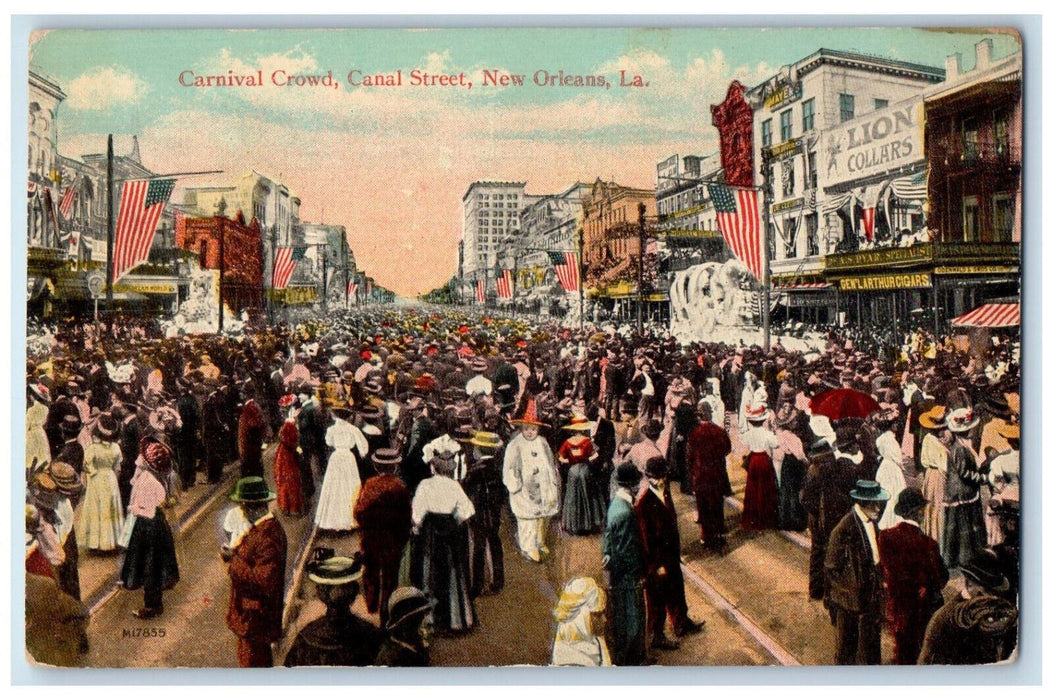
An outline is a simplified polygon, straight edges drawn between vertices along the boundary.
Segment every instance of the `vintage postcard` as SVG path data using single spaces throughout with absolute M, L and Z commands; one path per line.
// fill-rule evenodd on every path
M 989 665 L 1019 661 L 1021 501 L 1021 248 L 1024 237 L 1024 43 L 1016 27 L 901 27 L 125 29 L 43 29 L 30 35 L 27 82 L 25 433 L 25 656 L 33 667 L 118 668 L 344 667 Z

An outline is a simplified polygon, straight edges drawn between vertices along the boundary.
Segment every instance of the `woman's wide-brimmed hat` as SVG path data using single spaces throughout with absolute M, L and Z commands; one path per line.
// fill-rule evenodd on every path
M 352 557 L 336 556 L 310 562 L 306 567 L 309 579 L 316 584 L 331 586 L 341 585 L 360 580 L 362 576 L 362 564 L 359 556 Z
M 573 416 L 569 423 L 563 426 L 563 430 L 574 431 L 588 431 L 592 429 L 593 423 L 583 416 Z
M 947 422 L 946 407 L 941 405 L 936 405 L 919 416 L 919 424 L 926 429 L 933 430 L 939 429 L 947 427 Z
M 388 601 L 388 620 L 385 626 L 389 629 L 395 629 L 406 623 L 415 622 L 422 618 L 432 610 L 433 604 L 428 596 L 415 587 L 408 586 L 398 588 L 393 592 Z
M 536 399 L 529 399 L 521 415 L 509 421 L 511 423 L 521 425 L 530 425 L 542 427 L 550 427 L 538 418 Z
M 29 391 L 36 399 L 45 404 L 51 404 L 51 392 L 44 384 L 37 382 L 33 382 L 28 385 Z
M 1013 439 L 1020 440 L 1020 425 L 1013 423 L 1007 423 L 997 429 L 997 433 L 1002 437 L 1006 439 Z
M 104 440 L 110 440 L 115 437 L 118 431 L 118 426 L 117 422 L 110 413 L 102 413 L 97 417 L 93 431 L 95 435 Z
M 950 412 L 947 418 L 947 426 L 953 433 L 963 433 L 967 432 L 979 424 L 979 416 L 970 408 L 959 408 Z
M 229 496 L 230 500 L 236 503 L 265 503 L 276 499 L 276 494 L 269 489 L 263 477 L 253 476 L 239 479 L 234 489 Z
M 470 367 L 474 372 L 483 373 L 487 371 L 488 367 L 487 363 L 485 359 L 481 357 L 476 357 L 471 361 Z
M 889 500 L 890 494 L 878 482 L 869 480 L 858 480 L 854 489 L 850 491 L 849 495 L 853 500 L 865 502 L 883 502 Z
M 139 452 L 147 466 L 161 474 L 166 474 L 171 471 L 173 454 L 171 448 L 152 435 L 141 438 Z
M 283 396 L 278 400 L 278 406 L 281 408 L 287 408 L 292 405 L 296 403 L 298 399 L 294 394 L 290 393 Z
M 51 463 L 48 471 L 50 476 L 59 492 L 67 496 L 77 496 L 83 491 L 84 487 L 80 477 L 72 465 L 64 462 L 56 461 Z

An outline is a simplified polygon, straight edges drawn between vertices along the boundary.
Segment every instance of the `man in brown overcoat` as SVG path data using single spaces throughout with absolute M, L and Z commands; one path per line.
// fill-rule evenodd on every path
M 228 626 L 237 637 L 237 654 L 240 667 L 273 667 L 272 643 L 281 637 L 287 541 L 283 528 L 269 511 L 269 503 L 276 498 L 261 477 L 247 477 L 239 480 L 229 499 L 239 504 L 246 520 L 252 526 L 240 538 L 222 550 L 223 559 L 228 562 L 228 573 L 231 579 L 231 594 L 226 620 Z

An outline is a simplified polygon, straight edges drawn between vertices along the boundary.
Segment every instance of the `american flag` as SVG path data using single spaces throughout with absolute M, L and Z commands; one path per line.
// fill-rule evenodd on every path
M 112 281 L 116 281 L 133 268 L 146 260 L 154 237 L 157 225 L 165 205 L 174 188 L 175 179 L 126 181 L 122 186 L 120 203 L 114 238 Z
M 509 299 L 512 297 L 512 271 L 508 269 L 504 269 L 496 280 L 497 292 L 498 298 Z
M 69 219 L 71 215 L 74 202 L 77 194 L 73 184 L 72 184 L 64 190 L 59 207 L 60 212 L 65 219 Z
M 580 279 L 577 254 L 572 252 L 547 251 L 561 285 L 566 292 L 574 292 L 579 290 L 579 283 Z
M 476 279 L 476 298 L 479 303 L 485 303 L 486 299 L 485 292 L 485 286 L 486 284 L 485 279 Z
M 305 257 L 307 246 L 278 246 L 275 252 L 273 270 L 272 286 L 276 289 L 283 289 L 287 287 L 297 263 Z
M 708 189 L 716 214 L 717 226 L 734 254 L 754 275 L 759 280 L 763 280 L 762 261 L 761 263 L 762 247 L 761 234 L 762 226 L 758 195 L 758 191 L 754 189 L 734 188 L 720 184 L 711 184 Z
M 349 279 L 347 287 L 347 292 L 348 296 L 356 295 L 357 291 L 357 282 L 353 279 Z

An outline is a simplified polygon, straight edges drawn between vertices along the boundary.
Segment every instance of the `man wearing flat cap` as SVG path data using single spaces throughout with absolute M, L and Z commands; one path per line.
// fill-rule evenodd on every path
M 281 638 L 287 544 L 285 532 L 268 508 L 276 496 L 261 477 L 244 477 L 238 481 L 229 499 L 240 506 L 245 521 L 252 524 L 248 530 L 221 552 L 224 560 L 228 563 L 228 574 L 231 580 L 231 594 L 226 620 L 228 626 L 237 637 L 237 656 L 240 667 L 273 667 L 272 643 Z
M 1006 598 L 1010 589 L 1008 580 L 998 569 L 997 557 L 989 550 L 980 550 L 969 562 L 960 566 L 965 584 L 959 595 L 942 606 L 933 616 L 927 628 L 918 661 L 919 665 L 969 665 L 995 663 L 1011 658 L 1016 647 L 1018 610 L 1015 602 Z
M 883 610 L 880 551 L 877 542 L 878 528 L 877 523 L 890 496 L 876 481 L 858 480 L 850 495 L 855 504 L 833 530 L 827 546 L 825 560 L 825 593 L 824 604 L 836 629 L 837 645 L 835 663 L 839 665 L 876 665 L 881 663 L 880 629 Z
M 938 544 L 921 530 L 920 521 L 926 502 L 921 492 L 912 486 L 900 491 L 894 513 L 901 518 L 899 523 L 878 533 L 878 542 L 887 596 L 887 616 L 888 626 L 894 638 L 893 663 L 901 665 L 916 664 L 927 624 L 932 615 L 943 603 L 942 590 L 948 580 L 948 572 L 941 557 Z
M 350 609 L 358 594 L 362 570 L 361 559 L 336 556 L 332 550 L 316 549 L 313 558 L 305 568 L 309 580 L 315 584 L 317 596 L 326 606 L 325 615 L 309 623 L 298 633 L 284 660 L 284 666 L 368 666 L 374 664 L 383 639 L 381 631 L 371 623 L 354 614 Z

